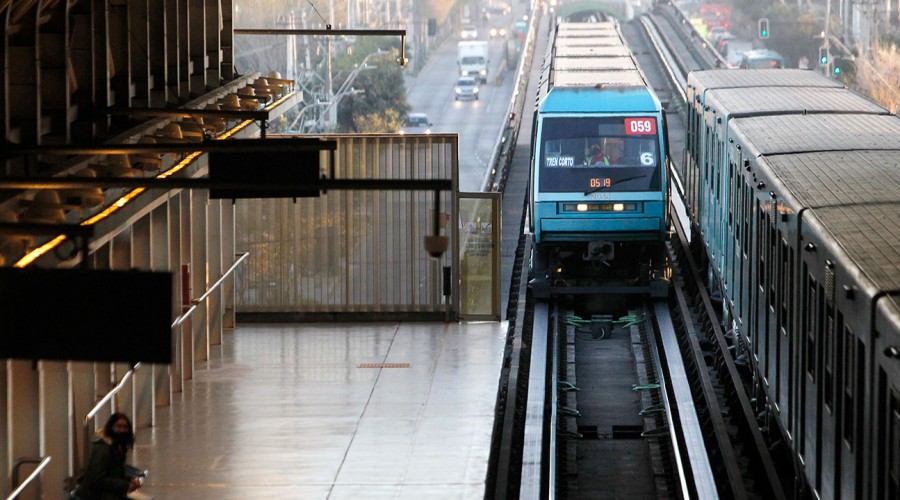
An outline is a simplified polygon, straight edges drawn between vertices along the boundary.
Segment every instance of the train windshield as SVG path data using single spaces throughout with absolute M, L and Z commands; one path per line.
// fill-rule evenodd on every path
M 543 119 L 539 159 L 539 189 L 543 192 L 624 192 L 660 190 L 660 169 L 661 161 L 656 117 L 610 118 L 560 118 Z

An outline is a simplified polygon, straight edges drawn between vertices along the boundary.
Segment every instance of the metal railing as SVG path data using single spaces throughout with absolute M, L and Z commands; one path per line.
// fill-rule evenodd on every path
M 112 397 L 122 390 L 141 364 L 137 362 L 129 371 L 125 373 L 120 381 L 107 394 L 102 397 L 86 415 L 83 423 L 84 449 L 82 468 L 89 460 L 91 429 L 94 418 L 104 405 L 110 401 Z M 234 271 L 249 255 L 249 253 L 235 254 L 240 256 L 228 270 L 202 295 L 198 299 L 193 299 L 191 307 L 176 319 L 172 325 L 173 329 L 180 325 L 197 309 L 198 305 L 208 298 Z
M 12 486 L 19 485 L 7 496 L 7 500 L 11 500 L 15 498 L 35 479 L 51 460 L 50 455 L 39 459 L 20 459 L 15 462 L 12 474 Z M 34 471 L 20 484 L 18 484 L 18 471 L 20 466 L 27 463 L 34 463 L 38 464 Z
M 179 326 L 197 309 L 198 305 L 208 298 L 235 270 L 250 254 L 247 252 L 240 254 L 235 254 L 240 256 L 228 270 L 212 285 L 207 289 L 205 293 L 196 299 L 192 299 L 191 307 L 185 311 L 182 315 L 178 316 L 172 325 L 173 329 Z
M 480 188 L 481 192 L 503 192 L 517 140 L 525 105 L 528 101 L 527 97 L 528 75 L 531 69 L 537 34 L 537 30 L 542 20 L 539 9 L 534 9 L 531 13 L 531 17 L 519 60 L 514 87 L 513 98 L 508 107 L 505 123 L 498 136 L 490 161 L 491 169 L 486 171 Z
M 104 405 L 124 387 L 126 383 L 132 376 L 135 370 L 140 367 L 140 363 L 137 363 L 123 375 L 122 379 L 91 409 L 85 417 L 83 424 L 84 448 L 82 468 L 87 464 L 89 458 L 91 433 L 91 425 L 96 415 Z

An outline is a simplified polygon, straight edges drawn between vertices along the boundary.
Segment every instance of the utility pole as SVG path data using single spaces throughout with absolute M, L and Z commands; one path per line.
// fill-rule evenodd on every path
M 828 55 L 827 63 L 824 66 L 825 77 L 831 77 L 832 58 L 830 52 L 829 28 L 831 11 L 831 0 L 827 0 L 825 23 L 823 34 L 823 45 Z
M 326 46 L 326 98 L 330 103 L 334 98 L 332 76 L 332 67 L 331 36 L 325 36 Z M 336 117 L 337 111 L 336 107 L 332 106 L 328 108 L 328 115 L 326 121 L 326 127 L 333 128 L 336 122 Z M 326 26 L 330 28 L 330 24 L 334 18 L 334 0 L 329 0 L 329 17 Z

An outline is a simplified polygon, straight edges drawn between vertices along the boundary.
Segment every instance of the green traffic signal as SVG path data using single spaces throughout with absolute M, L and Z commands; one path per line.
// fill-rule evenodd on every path
M 758 34 L 759 38 L 764 39 L 769 38 L 769 32 L 768 28 L 769 26 L 769 22 L 768 18 L 760 18 L 758 21 Z
M 833 70 L 834 74 L 836 75 L 840 75 L 841 73 L 841 68 L 837 66 L 835 66 Z
M 828 64 L 829 57 L 828 50 L 826 47 L 820 47 L 819 50 L 819 61 L 820 65 L 824 66 Z

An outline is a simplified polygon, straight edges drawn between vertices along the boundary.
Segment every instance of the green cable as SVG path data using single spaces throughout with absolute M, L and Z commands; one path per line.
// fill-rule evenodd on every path
M 579 326 L 585 324 L 589 324 L 591 320 L 585 320 L 581 318 L 574 315 L 568 315 L 565 320 L 567 324 L 575 326 Z
M 666 435 L 668 432 L 668 427 L 660 427 L 662 428 L 652 429 L 641 433 L 641 437 L 653 437 Z
M 581 391 L 578 387 L 571 383 L 567 381 L 558 381 L 558 385 L 562 391 Z
M 574 409 L 569 408 L 560 406 L 558 406 L 557 409 L 560 414 L 563 415 L 579 417 L 581 416 L 580 412 Z
M 643 385 L 635 386 L 632 391 L 652 390 L 659 389 L 659 384 L 646 384 L 648 385 Z
M 642 409 L 639 413 L 640 416 L 645 416 L 650 414 L 659 413 L 664 413 L 665 409 L 661 407 L 648 407 L 650 408 Z

